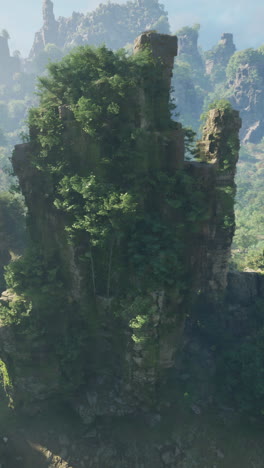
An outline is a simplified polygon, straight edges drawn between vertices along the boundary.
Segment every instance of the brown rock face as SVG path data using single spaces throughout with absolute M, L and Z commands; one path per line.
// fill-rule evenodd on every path
M 200 274 L 196 279 L 200 289 L 210 296 L 216 297 L 225 290 L 227 283 L 228 263 L 230 256 L 230 250 L 235 229 L 234 206 L 234 199 L 236 187 L 234 180 L 236 165 L 239 154 L 239 131 L 242 123 L 238 112 L 229 107 L 222 109 L 214 109 L 209 111 L 207 120 L 203 130 L 203 137 L 198 146 L 201 158 L 207 165 L 202 168 L 193 168 L 190 162 L 190 170 L 196 170 L 198 180 L 203 178 L 207 173 L 207 179 L 202 180 L 203 190 L 212 195 L 208 204 L 208 219 L 204 225 L 203 233 L 198 238 L 199 245 L 196 245 L 193 257 L 195 271 Z
M 154 58 L 158 60 L 164 67 L 164 84 L 167 89 L 169 94 L 170 88 L 172 75 L 173 71 L 174 61 L 175 56 L 177 56 L 178 46 L 178 42 L 177 37 L 165 34 L 159 34 L 152 31 L 148 31 L 143 33 L 135 40 L 134 45 L 134 54 L 148 47 L 150 50 Z
M 165 34 L 161 34 L 151 31 L 147 31 L 138 36 L 134 42 L 134 54 L 138 53 L 148 47 L 152 55 L 162 67 L 162 83 L 159 82 L 159 96 L 155 97 L 156 104 L 153 107 L 153 98 L 149 96 L 148 88 L 151 80 L 153 85 L 159 79 L 156 75 L 148 78 L 148 83 L 142 80 L 142 86 L 139 91 L 140 123 L 141 128 L 156 128 L 155 138 L 158 145 L 161 138 L 164 142 L 163 144 L 166 154 L 164 164 L 174 170 L 182 166 L 184 159 L 184 134 L 181 124 L 175 122 L 174 129 L 160 128 L 159 121 L 161 115 L 166 115 L 170 119 L 168 103 L 169 105 L 171 81 L 174 63 L 174 59 L 177 54 L 178 45 L 177 42 L 177 37 Z M 146 112 L 147 109 L 151 109 L 151 112 Z M 157 130 L 161 130 L 158 134 Z
M 134 45 L 134 54 L 148 46 L 151 51 L 154 58 L 161 60 L 162 64 L 172 72 L 174 62 L 174 58 L 177 54 L 178 48 L 178 42 L 177 37 L 165 34 L 159 34 L 153 31 L 148 31 L 143 33 L 135 40 Z
M 202 158 L 205 162 L 215 163 L 218 169 L 222 171 L 225 176 L 228 174 L 234 175 L 235 166 L 238 159 L 239 143 L 238 133 L 243 122 L 239 116 L 239 112 L 231 109 L 214 109 L 209 111 L 207 120 L 203 130 L 203 137 L 199 144 Z M 227 158 L 230 160 L 227 169 L 226 162 Z

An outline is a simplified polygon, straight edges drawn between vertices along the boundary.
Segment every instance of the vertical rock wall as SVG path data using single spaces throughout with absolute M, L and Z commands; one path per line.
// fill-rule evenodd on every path
M 202 184 L 201 189 L 208 193 L 208 218 L 205 222 L 203 230 L 197 237 L 192 258 L 192 263 L 196 272 L 197 289 L 216 299 L 226 290 L 228 266 L 232 241 L 235 229 L 234 207 L 235 187 L 234 179 L 239 152 L 239 131 L 241 127 L 241 120 L 238 112 L 227 105 L 227 109 L 216 109 L 209 111 L 206 123 L 203 129 L 203 136 L 198 145 L 199 156 L 202 162 L 197 164 L 193 163 L 186 163 L 186 169 L 193 172 L 197 178 L 197 182 Z
M 220 40 L 216 46 L 212 50 L 207 52 L 206 54 L 208 57 L 206 60 L 206 72 L 209 76 L 213 72 L 215 67 L 221 67 L 225 68 L 227 65 L 232 55 L 235 53 L 236 49 L 235 45 L 233 41 L 233 34 L 229 33 L 223 33 Z
M 18 57 L 11 57 L 8 42 L 8 38 L 1 36 L 0 37 L 0 84 L 6 84 L 10 82 L 12 78 L 13 74 L 20 71 L 20 61 Z
M 233 199 L 234 191 L 234 176 L 239 147 L 238 134 L 241 122 L 237 113 L 229 109 L 210 111 L 199 148 L 202 162 L 184 162 L 184 133 L 180 125 L 171 121 L 165 129 L 159 118 L 159 112 L 168 116 L 169 92 L 174 57 L 177 52 L 177 38 L 152 32 L 142 33 L 135 43 L 135 53 L 147 47 L 157 62 L 159 75 L 149 77 L 149 83 L 143 77 L 137 97 L 141 116 L 138 126 L 146 131 L 155 143 L 157 163 L 148 159 L 145 171 L 156 170 L 172 177 L 180 173 L 183 180 L 193 181 L 197 194 L 197 211 L 201 207 L 200 194 L 203 201 L 202 220 L 198 219 L 194 232 L 186 232 L 181 254 L 182 270 L 186 269 L 186 286 L 162 287 L 154 291 L 145 291 L 145 297 L 133 297 L 133 278 L 131 278 L 131 295 L 126 298 L 130 310 L 134 308 L 136 312 L 132 319 L 117 320 L 110 304 L 117 299 L 96 295 L 87 305 L 87 276 L 77 259 L 77 248 L 67 244 L 65 229 L 67 221 L 63 212 L 56 212 L 53 202 L 53 188 L 51 178 L 31 164 L 31 154 L 36 150 L 32 142 L 16 147 L 13 158 L 13 166 L 28 205 L 31 236 L 37 239 L 44 254 L 48 250 L 56 252 L 58 260 L 63 266 L 68 289 L 65 307 L 72 303 L 76 315 L 81 303 L 92 316 L 92 307 L 96 308 L 96 338 L 90 348 L 91 357 L 83 359 L 86 368 L 81 370 L 89 376 L 80 403 L 75 403 L 79 413 L 89 422 L 96 414 L 115 413 L 120 414 L 128 409 L 123 401 L 133 400 L 133 404 L 154 404 L 157 387 L 166 369 L 174 366 L 175 358 L 182 342 L 185 317 L 189 310 L 190 300 L 199 288 L 216 298 L 224 289 L 226 282 L 227 264 L 234 227 Z M 31 343 L 29 336 L 19 335 L 18 346 L 5 346 L 4 339 L 1 345 L 2 353 L 12 372 L 15 399 L 27 395 L 28 399 L 41 400 L 60 393 L 60 363 L 57 355 L 52 355 L 53 348 L 45 343 L 45 339 Z M 63 125 L 64 141 L 70 143 L 75 164 L 82 166 L 82 152 L 84 147 L 88 155 L 95 149 L 94 143 L 84 133 L 67 107 L 61 106 L 57 111 Z M 157 211 L 177 226 L 188 219 L 187 214 L 162 206 L 157 199 Z M 63 315 L 54 318 L 58 330 L 65 334 L 65 340 L 72 329 L 67 330 L 67 317 L 63 310 Z M 25 371 L 33 352 L 47 363 L 43 372 L 41 366 L 31 365 L 30 373 Z M 160 93 L 154 101 L 148 91 L 158 78 L 162 77 L 160 83 Z M 95 170 L 96 159 L 87 157 L 86 170 Z M 106 377 L 92 380 L 89 373 L 95 372 Z M 196 200 L 190 208 L 190 216 L 194 215 Z M 115 371 L 122 381 L 117 384 Z M 140 307 L 145 306 L 142 314 L 138 306 L 138 298 Z M 110 388 L 107 394 L 107 378 Z M 99 361 L 91 362 L 94 356 Z M 3 332 L 2 337 L 11 335 Z M 116 363 L 115 369 L 109 368 Z M 76 382 L 76 391 L 80 390 Z

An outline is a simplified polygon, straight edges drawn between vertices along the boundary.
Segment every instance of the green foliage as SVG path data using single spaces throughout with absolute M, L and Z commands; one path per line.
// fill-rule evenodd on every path
M 20 121 L 25 118 L 25 114 L 26 112 L 27 106 L 24 100 L 10 100 L 8 104 L 8 116 L 10 119 L 14 119 L 19 122 Z
M 237 134 L 232 131 L 232 126 L 234 122 L 235 112 L 228 100 L 222 99 L 209 104 L 209 109 L 201 115 L 202 125 L 203 132 L 206 134 L 211 131 L 210 126 L 214 125 L 211 119 L 219 120 L 224 128 L 224 133 L 220 133 L 211 138 L 210 147 L 210 152 L 213 153 L 217 147 L 218 155 L 218 167 L 221 172 L 225 172 L 231 170 L 235 171 L 235 166 L 237 161 L 240 144 Z M 202 161 L 204 157 L 202 153 Z
M 0 360 L 0 385 L 2 385 L 2 386 L 7 394 L 9 394 L 11 391 L 12 393 L 12 386 L 13 388 L 12 382 L 8 373 L 7 367 L 4 361 Z M 11 401 L 10 402 L 11 404 Z
M 251 269 L 261 270 L 261 257 L 264 246 L 263 234 L 264 230 L 263 203 L 263 178 L 264 174 L 262 161 L 263 157 L 263 142 L 258 145 L 248 145 L 242 148 L 242 157 L 241 162 L 238 166 L 236 180 L 237 186 L 236 205 L 235 209 L 236 217 L 236 231 L 233 243 L 233 263 L 240 269 L 250 268 Z
M 7 248 L 5 249 L 9 250 L 16 252 L 21 250 L 25 243 L 25 207 L 22 199 L 20 195 L 2 191 L 0 194 L 0 241 L 2 249 Z
M 35 69 L 36 74 L 42 74 L 48 65 L 49 63 L 54 62 L 52 63 L 57 62 L 61 60 L 63 56 L 63 52 L 60 48 L 53 44 L 46 44 L 45 48 L 37 54 L 33 61 L 32 65 Z
M 104 317 L 100 305 L 104 301 L 110 322 L 119 317 L 133 328 L 135 340 L 148 340 L 148 361 L 152 366 L 157 360 L 157 347 L 152 338 L 147 336 L 152 323 L 153 301 L 143 301 L 152 291 L 175 288 L 179 297 L 188 290 L 190 276 L 186 259 L 189 239 L 200 230 L 207 216 L 205 199 L 207 195 L 192 177 L 180 170 L 170 173 L 167 147 L 176 124 L 170 119 L 168 107 L 168 92 L 164 84 L 162 66 L 151 57 L 148 49 L 134 57 L 128 57 L 122 52 L 114 53 L 104 47 L 97 49 L 82 47 L 72 52 L 59 63 L 49 65 L 49 74 L 40 79 L 40 106 L 29 113 L 30 162 L 35 172 L 36 193 L 46 213 L 51 213 L 51 218 L 67 226 L 58 233 L 51 232 L 51 240 L 42 236 L 43 218 L 33 220 L 30 213 L 29 223 L 34 240 L 25 255 L 9 265 L 6 271 L 6 280 L 11 300 L 1 308 L 1 316 L 5 323 L 10 323 L 28 339 L 29 348 L 36 338 L 51 343 L 63 369 L 73 387 L 79 383 L 88 368 L 82 356 L 89 356 L 93 344 L 98 350 L 96 331 Z M 194 134 L 188 128 L 185 139 L 191 144 Z M 142 92 L 145 96 L 146 114 L 142 116 Z M 79 377 L 73 382 L 74 368 L 78 370 Z M 72 287 L 77 276 L 78 284 L 75 292 Z M 61 239 L 51 246 L 54 237 Z M 125 308 L 124 303 L 134 304 Z
M 202 119 L 205 121 L 208 115 L 208 111 L 214 109 L 218 109 L 221 111 L 228 112 L 226 113 L 231 114 L 233 110 L 233 109 L 230 103 L 227 99 L 221 99 L 213 101 L 209 104 L 207 113 L 203 114 Z
M 191 127 L 198 131 L 199 121 L 199 117 L 202 109 L 205 91 L 200 85 L 200 81 L 196 74 L 198 73 L 192 65 L 188 61 L 184 61 L 182 55 L 175 60 L 172 82 L 173 96 L 176 106 L 176 120 L 180 119 L 184 126 Z
M 204 194 L 197 190 L 194 179 L 179 171 L 170 177 L 161 159 L 163 143 L 151 132 L 152 126 L 156 130 L 173 126 L 167 110 L 159 106 L 159 99 L 163 98 L 162 69 L 146 50 L 132 58 L 127 58 L 123 52 L 114 53 L 103 47 L 96 49 L 84 47 L 72 52 L 60 62 L 49 66 L 49 76 L 40 78 L 40 107 L 30 111 L 29 118 L 32 150 L 31 163 L 46 176 L 52 185 L 50 200 L 58 210 L 66 213 L 68 238 L 76 246 L 81 246 L 80 259 L 84 273 L 89 278 L 88 294 L 107 296 L 131 288 L 127 278 L 133 278 L 135 289 L 144 290 L 176 284 L 180 288 L 186 288 L 186 273 L 184 261 L 184 251 L 189 233 L 196 231 L 205 218 Z M 55 302 L 53 288 L 55 283 L 58 290 L 61 281 L 63 290 L 66 279 L 50 283 L 48 271 L 54 271 L 47 266 L 39 253 L 29 252 L 25 258 L 12 263 L 6 274 L 8 286 L 18 294 L 25 294 L 38 312 L 46 307 L 48 298 Z M 64 122 L 57 111 L 60 104 L 69 109 L 75 133 L 84 139 L 76 160 L 74 150 L 65 140 Z M 139 112 L 138 91 L 139 85 L 145 88 L 149 128 L 145 130 L 138 127 Z M 47 290 L 47 298 L 37 299 L 43 287 Z M 87 147 L 94 153 L 87 165 Z M 188 130 L 185 135 L 189 143 L 194 134 Z
M 257 305 L 251 307 L 250 319 L 251 323 L 246 336 L 241 339 L 236 338 L 228 342 L 226 347 L 223 350 L 219 360 L 219 372 L 221 376 L 224 394 L 229 397 L 240 410 L 253 413 L 259 416 L 263 416 L 264 412 L 264 340 L 263 307 L 263 301 L 256 304 Z
M 3 303 L 0 309 L 0 315 L 3 322 L 8 324 L 19 325 L 30 332 L 34 329 L 34 333 L 41 335 L 50 328 L 52 316 L 55 312 L 59 317 L 62 312 L 66 313 L 67 307 L 67 300 L 65 304 L 65 299 L 68 295 L 65 290 L 67 281 L 55 255 L 48 257 L 43 257 L 36 246 L 32 246 L 24 252 L 23 256 L 17 258 L 10 262 L 6 269 L 5 277 L 6 283 L 9 293 L 9 301 L 6 305 Z M 55 322 L 53 322 L 54 328 L 56 328 Z
M 183 36 L 198 37 L 198 32 L 200 28 L 200 24 L 198 23 L 197 23 L 192 26 L 193 27 L 187 26 L 186 26 L 176 31 L 176 35 L 179 36 Z
M 264 60 L 264 56 L 261 50 L 257 50 L 250 48 L 245 50 L 235 52 L 231 58 L 227 66 L 226 73 L 228 80 L 233 80 L 235 79 L 238 68 L 247 64 L 249 67 L 248 81 L 256 83 L 259 78 L 259 74 L 263 68 Z

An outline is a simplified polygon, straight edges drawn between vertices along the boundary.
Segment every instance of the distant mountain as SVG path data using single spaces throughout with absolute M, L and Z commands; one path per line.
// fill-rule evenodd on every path
M 30 52 L 30 58 L 35 57 L 38 53 L 44 49 L 47 44 L 51 43 L 63 49 L 86 44 L 98 46 L 104 43 L 110 48 L 115 49 L 123 47 L 128 43 L 132 43 L 136 36 L 143 31 L 154 29 L 162 33 L 169 33 L 169 28 L 168 15 L 163 6 L 156 0 L 143 0 L 129 1 L 122 5 L 115 3 L 102 4 L 94 11 L 90 13 L 84 14 L 74 12 L 70 18 L 61 17 L 55 19 L 53 8 L 53 2 L 50 0 L 43 0 L 43 25 L 40 31 L 35 34 L 35 38 L 33 46 Z

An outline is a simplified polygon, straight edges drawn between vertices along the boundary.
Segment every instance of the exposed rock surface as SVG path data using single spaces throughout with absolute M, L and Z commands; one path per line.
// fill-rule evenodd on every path
M 176 36 L 170 36 L 166 34 L 159 34 L 153 31 L 149 31 L 140 35 L 134 42 L 134 54 L 144 49 L 146 46 L 150 48 L 152 54 L 155 59 L 160 59 L 165 69 L 165 82 L 164 86 L 169 90 L 171 81 L 172 73 L 174 63 L 174 59 L 177 55 L 178 49 L 178 42 Z
M 192 28 L 184 28 L 178 32 L 179 50 L 178 52 L 179 56 L 183 54 L 193 55 L 197 55 L 198 53 L 198 31 L 197 31 Z
M 213 73 L 215 68 L 221 68 L 219 67 L 225 68 L 227 65 L 232 55 L 235 53 L 236 49 L 235 45 L 233 41 L 233 34 L 229 33 L 222 33 L 221 39 L 215 47 L 210 51 L 206 52 L 206 73 L 209 75 Z
M 53 4 L 51 0 L 44 0 L 43 5 L 43 45 L 45 46 L 46 44 L 50 43 L 57 44 L 58 23 L 56 22 L 53 10 Z
M 264 94 L 264 79 L 262 70 L 259 70 L 257 61 L 254 65 L 250 64 L 244 64 L 239 66 L 236 72 L 235 79 L 229 83 L 230 89 L 232 89 L 232 96 L 229 98 L 232 105 L 239 110 L 243 123 L 241 134 L 241 138 L 243 139 L 243 143 L 259 143 L 264 135 L 264 121 L 263 116 Z M 256 79 L 256 73 L 258 76 Z
M 0 35 L 0 84 L 7 84 L 12 78 L 13 74 L 19 71 L 20 71 L 20 65 L 21 67 L 20 61 L 18 57 L 11 57 L 8 42 L 8 38 Z
M 235 229 L 234 208 L 235 182 L 234 182 L 235 170 L 239 152 L 239 140 L 238 136 L 241 125 L 241 120 L 237 111 L 228 108 L 223 110 L 218 109 L 209 111 L 207 121 L 203 130 L 203 137 L 198 145 L 201 159 L 213 166 L 215 172 L 210 172 L 210 168 L 200 168 L 200 176 L 197 171 L 198 180 L 207 175 L 207 185 L 209 182 L 208 193 L 210 193 L 210 184 L 213 184 L 215 190 L 214 195 L 215 199 L 211 199 L 210 210 L 203 234 L 200 238 L 194 254 L 194 262 L 198 262 L 199 267 L 197 269 L 200 274 L 201 286 L 209 295 L 225 291 L 227 280 L 228 264 L 230 256 L 230 250 Z M 228 161 L 226 158 L 228 154 Z
M 44 47 L 48 43 L 52 43 L 61 48 L 67 48 L 75 46 L 88 44 L 98 46 L 104 43 L 109 47 L 115 49 L 123 47 L 128 43 L 132 43 L 135 37 L 142 31 L 150 29 L 156 29 L 160 32 L 169 33 L 169 26 L 167 14 L 164 10 L 163 6 L 154 0 L 148 1 L 144 0 L 126 3 L 120 5 L 116 3 L 102 4 L 94 11 L 90 13 L 84 14 L 74 12 L 70 18 L 59 17 L 56 21 L 53 12 L 53 3 L 49 0 L 43 0 L 43 26 L 41 30 L 36 33 L 34 43 L 30 53 L 31 58 L 35 57 Z
M 193 67 L 203 68 L 203 64 L 201 55 L 198 49 L 198 30 L 194 28 L 189 27 L 185 27 L 177 32 L 178 40 L 178 55 L 181 60 L 181 56 L 188 56 L 191 63 Z
M 178 55 L 175 62 L 172 84 L 173 96 L 176 107 L 175 115 L 175 119 L 178 120 L 178 115 L 186 127 L 191 127 L 198 132 L 199 128 L 199 119 L 202 112 L 203 104 L 205 96 L 204 91 L 204 86 L 206 83 L 204 76 L 205 72 L 204 61 L 198 47 L 198 29 L 189 27 L 186 27 L 177 32 L 178 40 Z
M 7 346 L 5 338 L 11 336 L 8 325 L 2 329 L 1 355 L 9 367 L 12 375 L 13 391 L 12 395 L 16 404 L 32 409 L 45 399 L 61 397 L 62 383 L 70 386 L 74 407 L 87 423 L 91 423 L 96 416 L 125 414 L 136 408 L 145 408 L 156 403 L 157 387 L 164 372 L 175 365 L 175 356 L 182 345 L 184 324 L 192 294 L 200 289 L 215 298 L 222 293 L 226 285 L 227 264 L 234 228 L 232 191 L 234 184 L 234 173 L 239 150 L 238 133 L 240 122 L 238 114 L 230 109 L 210 111 L 199 150 L 204 161 L 200 163 L 193 162 L 183 163 L 184 157 L 183 131 L 180 125 L 170 122 L 169 128 L 164 128 L 159 120 L 161 108 L 163 117 L 168 111 L 169 91 L 173 60 L 177 50 L 177 38 L 146 31 L 135 42 L 135 52 L 148 45 L 154 57 L 158 58 L 162 71 L 159 94 L 156 98 L 161 105 L 153 107 L 153 99 L 149 99 L 147 79 L 142 77 L 142 85 L 137 94 L 141 117 L 137 123 L 139 129 L 144 129 L 155 143 L 156 155 L 152 154 L 143 170 L 148 172 L 154 164 L 165 169 L 168 174 L 174 175 L 179 168 L 183 170 L 182 177 L 191 177 L 199 197 L 206 198 L 206 205 L 196 209 L 201 210 L 196 230 L 187 233 L 184 241 L 182 266 L 191 272 L 190 283 L 186 292 L 169 287 L 146 293 L 147 308 L 151 311 L 148 322 L 141 328 L 138 324 L 138 314 L 128 323 L 115 315 L 110 302 L 116 298 L 103 297 L 98 294 L 90 298 L 90 304 L 86 304 L 87 273 L 82 268 L 76 248 L 67 242 L 66 219 L 63 212 L 57 212 L 53 202 L 53 188 L 50 177 L 31 163 L 31 153 L 35 151 L 34 140 L 34 128 L 30 129 L 32 141 L 16 147 L 13 158 L 14 170 L 19 179 L 29 212 L 31 237 L 37 239 L 44 253 L 54 251 L 57 259 L 63 267 L 67 289 L 66 306 L 72 303 L 69 324 L 65 310 L 59 310 L 57 316 L 52 318 L 52 332 L 46 337 L 44 322 L 41 337 L 17 332 L 13 337 L 13 345 Z M 85 305 L 94 335 L 89 336 L 89 347 L 82 359 L 73 355 L 74 366 L 69 369 L 70 378 L 63 373 L 59 353 L 54 351 L 59 340 L 72 340 L 72 321 L 80 304 Z M 64 141 L 71 146 L 75 165 L 81 157 L 81 148 L 90 148 L 89 156 L 94 150 L 91 139 L 84 133 L 70 110 L 64 106 L 60 106 L 58 114 L 62 124 Z M 174 221 L 175 212 L 165 207 L 163 215 Z M 89 158 L 85 161 L 86 169 L 94 169 L 94 159 Z M 96 307 L 96 327 L 93 322 L 92 307 Z M 78 378 L 86 374 L 85 384 L 80 385 Z M 136 297 L 127 306 L 136 308 Z M 176 218 L 179 224 L 185 213 Z M 148 78 L 154 85 L 156 76 Z M 163 458 L 166 462 L 171 457 L 164 454 Z M 190 216 L 194 215 L 190 206 Z M 80 322 L 85 319 L 79 315 Z

